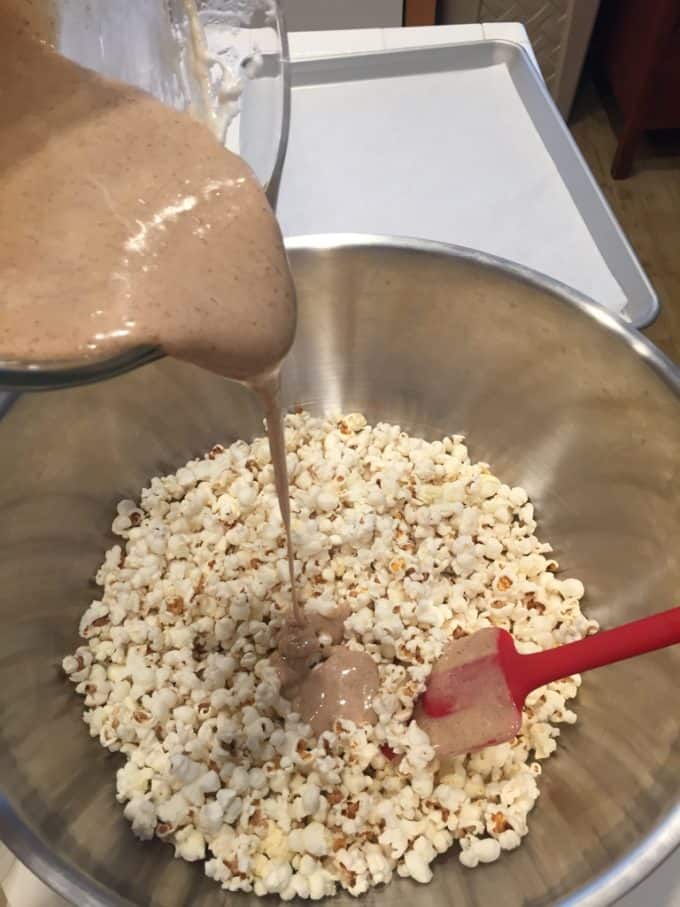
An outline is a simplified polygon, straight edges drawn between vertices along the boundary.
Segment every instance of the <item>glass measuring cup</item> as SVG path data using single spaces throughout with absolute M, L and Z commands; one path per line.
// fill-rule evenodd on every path
M 274 207 L 288 137 L 289 109 L 288 48 L 281 10 L 276 0 L 158 0 L 141 3 L 131 0 L 53 0 L 54 44 L 63 55 L 106 76 L 138 86 L 176 109 L 185 109 L 211 125 L 221 141 L 246 160 L 262 184 Z M 163 355 L 159 349 L 144 346 L 115 357 L 69 362 L 49 363 L 0 360 L 0 390 L 49 389 L 97 381 L 134 368 Z

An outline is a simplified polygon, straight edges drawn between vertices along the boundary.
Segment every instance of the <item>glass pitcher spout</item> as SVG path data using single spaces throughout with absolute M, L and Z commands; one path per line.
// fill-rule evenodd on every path
M 287 39 L 280 7 L 276 0 L 89 0 L 41 0 L 41 25 L 51 33 L 43 36 L 64 56 L 107 77 L 122 81 L 147 91 L 169 106 L 185 111 L 206 123 L 229 149 L 243 157 L 263 187 L 274 208 L 288 137 L 290 95 Z M 60 388 L 102 380 L 145 364 L 163 355 L 158 348 L 145 347 L 130 350 L 113 358 L 54 364 L 0 360 L 0 391 L 33 390 Z M 20 11 L 25 0 L 9 0 L 9 8 Z

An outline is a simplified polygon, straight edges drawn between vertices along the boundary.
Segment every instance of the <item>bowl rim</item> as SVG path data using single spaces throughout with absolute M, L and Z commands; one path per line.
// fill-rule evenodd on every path
M 357 247 L 416 250 L 472 262 L 492 270 L 508 273 L 519 281 L 546 291 L 591 317 L 611 333 L 618 337 L 664 378 L 676 393 L 680 395 L 680 368 L 635 326 L 623 317 L 607 309 L 582 292 L 544 273 L 497 255 L 465 246 L 403 235 L 389 235 L 347 232 L 335 232 L 292 235 L 285 238 L 285 249 L 290 252 L 310 250 L 331 251 Z
M 526 284 L 545 290 L 557 300 L 572 306 L 595 320 L 603 328 L 615 336 L 651 367 L 676 396 L 680 406 L 680 368 L 638 330 L 573 288 L 534 270 L 491 254 L 461 246 L 408 237 L 352 233 L 327 233 L 292 236 L 284 241 L 288 252 L 331 251 L 355 248 L 415 251 L 472 262 L 494 271 L 506 273 Z M 136 907 L 133 903 L 121 897 L 52 851 L 24 821 L 0 790 L 0 838 L 18 859 L 59 895 L 84 907 Z M 641 843 L 631 848 L 592 880 L 556 902 L 556 907 L 607 907 L 638 885 L 669 857 L 680 844 L 680 802 L 677 802 Z

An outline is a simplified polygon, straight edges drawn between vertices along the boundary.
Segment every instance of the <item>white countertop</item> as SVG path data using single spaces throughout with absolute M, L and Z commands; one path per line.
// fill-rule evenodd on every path
M 291 58 L 298 59 L 335 54 L 345 54 L 430 45 L 460 43 L 490 39 L 511 40 L 523 45 L 533 57 L 533 51 L 524 27 L 518 23 L 490 23 L 408 28 L 376 28 L 290 33 L 289 38 Z
M 414 28 L 364 29 L 290 33 L 291 57 L 299 59 L 332 54 L 342 54 L 427 45 L 444 44 L 491 39 L 503 39 L 520 43 L 534 56 L 525 29 L 519 23 L 494 23 Z M 9 907 L 68 907 L 67 902 L 54 894 L 22 865 L 0 843 L 0 881 Z M 680 852 L 676 852 L 643 883 L 618 902 L 618 907 L 680 907 Z

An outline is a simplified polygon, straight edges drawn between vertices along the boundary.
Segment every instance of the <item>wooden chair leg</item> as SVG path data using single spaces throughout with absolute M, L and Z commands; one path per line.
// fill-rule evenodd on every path
M 645 11 L 645 26 L 635 49 L 635 60 L 636 85 L 626 104 L 626 117 L 612 164 L 611 173 L 614 179 L 623 179 L 630 175 L 635 152 L 646 123 L 652 95 L 655 89 L 655 76 L 657 61 L 662 59 L 672 39 L 678 11 L 678 0 L 657 0 L 653 3 L 638 3 L 634 7 L 630 4 L 625 5 L 630 9 Z M 619 9 L 625 8 L 622 3 Z
M 436 24 L 437 0 L 404 0 L 404 11 L 403 20 L 405 26 L 417 26 L 432 25 Z
M 637 126 L 626 124 L 622 130 L 611 166 L 611 174 L 614 179 L 626 179 L 631 175 L 634 158 L 643 130 Z

